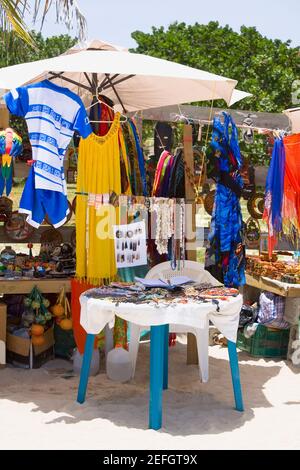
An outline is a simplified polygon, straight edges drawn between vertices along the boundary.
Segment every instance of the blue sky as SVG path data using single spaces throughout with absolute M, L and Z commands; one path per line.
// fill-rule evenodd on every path
M 130 33 L 138 29 L 144 32 L 150 32 L 152 26 L 166 26 L 175 21 L 184 22 L 191 24 L 198 22 L 204 24 L 212 20 L 218 20 L 221 25 L 229 24 L 234 30 L 238 31 L 241 25 L 254 26 L 264 35 L 270 38 L 278 38 L 282 40 L 292 39 L 294 46 L 300 46 L 300 0 L 294 0 L 213 0 L 209 1 L 197 0 L 78 0 L 82 11 L 86 17 L 88 24 L 88 37 L 103 39 L 109 42 L 129 47 L 135 45 Z M 65 27 L 54 24 L 55 18 L 51 13 L 47 19 L 43 31 L 45 36 L 66 32 Z M 74 36 L 74 32 L 69 33 Z

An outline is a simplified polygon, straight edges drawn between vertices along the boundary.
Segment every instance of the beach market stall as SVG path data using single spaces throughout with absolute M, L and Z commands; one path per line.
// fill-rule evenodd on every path
M 56 229 L 65 223 L 70 212 L 66 194 L 66 183 L 63 161 L 65 153 L 75 130 L 81 137 L 78 152 L 78 168 L 76 202 L 72 207 L 76 215 L 76 277 L 86 283 L 80 285 L 84 290 L 93 285 L 108 283 L 114 279 L 118 268 L 146 266 L 144 254 L 140 243 L 143 237 L 134 238 L 132 226 L 123 219 L 121 197 L 127 197 L 126 206 L 131 208 L 133 195 L 137 204 L 144 206 L 150 202 L 150 209 L 160 215 L 162 229 L 166 226 L 163 214 L 171 214 L 172 199 L 168 196 L 166 201 L 161 201 L 159 196 L 153 195 L 154 200 L 147 201 L 144 161 L 137 128 L 127 113 L 157 106 L 193 101 L 223 99 L 230 104 L 248 95 L 242 92 L 234 92 L 236 81 L 166 61 L 128 52 L 98 41 L 93 41 L 87 45 L 74 47 L 63 55 L 52 59 L 17 65 L 0 70 L 0 89 L 12 89 L 4 97 L 10 112 L 26 119 L 32 148 L 32 158 L 30 170 L 22 196 L 19 211 L 26 214 L 28 225 L 38 228 L 46 216 Z M 116 210 L 108 225 L 118 227 L 113 238 L 100 239 L 97 230 L 113 206 Z M 185 234 L 183 230 L 185 216 L 182 202 L 177 224 L 182 234 L 179 245 L 179 261 L 184 259 Z M 160 255 L 168 252 L 164 241 L 172 237 L 174 231 L 166 236 L 156 237 L 156 247 Z M 79 281 L 74 280 L 71 287 L 75 289 L 79 290 Z M 174 246 L 174 261 L 177 262 L 178 247 Z M 143 227 L 135 228 L 137 234 L 143 234 Z M 186 129 L 185 145 L 189 139 Z M 74 324 L 75 306 L 72 302 Z M 237 362 L 234 373 L 238 375 Z M 69 309 L 65 305 L 64 314 Z

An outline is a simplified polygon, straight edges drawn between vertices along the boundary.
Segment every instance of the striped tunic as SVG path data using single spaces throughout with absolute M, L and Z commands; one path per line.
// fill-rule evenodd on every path
M 66 194 L 66 184 L 63 166 L 64 155 L 75 130 L 85 139 L 92 131 L 83 103 L 79 97 L 68 89 L 57 85 L 47 80 L 38 83 L 14 89 L 3 96 L 9 111 L 13 114 L 24 117 L 27 123 L 32 150 L 32 155 L 34 162 L 35 189 L 42 189 L 56 191 Z

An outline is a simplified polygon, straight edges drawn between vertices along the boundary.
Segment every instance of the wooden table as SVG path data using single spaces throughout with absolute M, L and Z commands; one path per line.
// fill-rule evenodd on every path
M 66 293 L 71 292 L 71 278 L 40 279 L 39 278 L 25 279 L 10 279 L 0 278 L 0 294 L 29 294 L 35 285 L 43 294 L 50 293 L 59 293 L 62 287 L 64 287 Z
M 285 285 L 284 286 L 280 285 L 274 280 L 270 278 L 264 277 L 255 277 L 247 273 L 246 274 L 246 285 L 257 288 L 257 289 L 262 290 L 268 291 L 281 296 L 286 297 L 294 297 L 292 298 L 300 297 L 300 284 L 294 284 L 280 283 Z

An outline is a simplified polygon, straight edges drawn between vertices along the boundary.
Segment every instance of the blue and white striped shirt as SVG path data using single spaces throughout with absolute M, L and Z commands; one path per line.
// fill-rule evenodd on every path
M 34 161 L 35 188 L 57 191 L 66 194 L 66 184 L 63 166 L 64 155 L 75 130 L 85 139 L 92 131 L 83 103 L 79 97 L 68 89 L 57 85 L 47 80 L 35 84 L 17 88 L 4 95 L 4 99 L 8 108 L 11 113 L 26 118 L 32 150 L 32 156 Z

